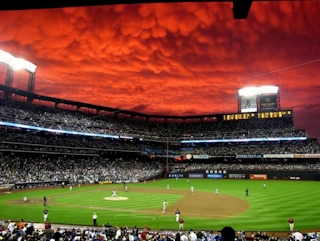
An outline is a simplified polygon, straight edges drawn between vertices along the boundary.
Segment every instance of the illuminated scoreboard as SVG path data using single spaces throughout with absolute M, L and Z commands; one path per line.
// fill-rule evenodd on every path
M 229 114 L 223 115 L 223 120 L 241 120 L 245 119 L 254 118 L 256 114 L 257 113 L 242 113 L 240 114 Z
M 292 111 L 290 110 L 286 110 L 288 111 L 274 111 L 254 113 L 245 113 L 231 114 L 227 114 L 223 115 L 223 120 L 227 121 L 230 120 L 238 120 L 253 119 L 255 118 L 260 119 L 279 118 L 292 117 L 293 115 Z

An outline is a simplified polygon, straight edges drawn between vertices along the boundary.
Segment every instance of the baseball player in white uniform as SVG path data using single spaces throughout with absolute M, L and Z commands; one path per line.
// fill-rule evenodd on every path
M 72 185 L 70 183 L 70 191 L 72 191 Z
M 167 189 L 170 189 L 169 184 L 167 184 Z
M 118 197 L 115 190 L 114 189 L 111 197 Z
M 192 185 L 191 188 L 191 192 L 193 196 L 194 191 L 194 187 Z
M 263 184 L 264 189 L 266 189 L 266 184 Z
M 23 198 L 24 202 L 27 202 L 27 195 Z
M 128 186 L 126 184 L 125 188 L 125 192 L 128 192 Z
M 44 223 L 47 219 L 48 215 L 48 211 L 46 208 L 43 212 Z
M 180 212 L 178 208 L 175 213 L 177 223 L 178 221 L 179 223 L 179 220 Z
M 167 202 L 168 201 L 164 200 L 163 205 L 163 209 L 162 213 L 164 213 L 166 209 Z
M 219 189 L 217 187 L 215 194 L 219 194 Z

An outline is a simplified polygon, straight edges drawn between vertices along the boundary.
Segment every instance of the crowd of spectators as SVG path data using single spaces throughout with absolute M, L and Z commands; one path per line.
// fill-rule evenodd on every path
M 6 127 L 1 126 L 0 129 L 0 148 L 15 151 L 24 151 L 44 153 L 44 152 L 98 156 L 103 152 L 113 151 L 129 151 L 138 153 L 141 152 L 146 154 L 159 153 L 166 154 L 166 146 L 162 143 L 132 140 L 94 137 L 87 137 L 75 135 L 60 134 L 56 134 L 48 132 L 41 132 L 16 128 Z M 320 153 L 319 144 L 316 140 L 311 139 L 306 141 L 269 142 L 256 142 L 234 143 L 190 144 L 175 143 L 180 145 L 170 144 L 169 154 L 180 154 L 180 149 L 190 149 L 191 154 L 197 154 L 213 156 L 227 156 L 242 155 L 265 154 L 316 154 Z
M 95 114 L 82 111 L 71 110 L 40 105 L 20 101 L 0 99 L 0 120 L 10 122 L 54 129 L 91 133 L 115 135 L 120 136 L 128 136 L 145 139 L 164 140 L 168 138 L 178 141 L 182 139 L 227 139 L 277 137 L 305 137 L 307 133 L 303 130 L 296 130 L 293 125 L 293 117 L 279 118 L 254 119 L 231 121 L 218 121 L 215 119 L 194 119 L 198 121 L 184 121 L 176 122 L 153 118 L 148 119 L 141 117 L 140 118 L 122 114 L 116 114 L 112 112 Z
M 67 152 L 85 154 L 94 154 L 101 150 L 122 150 L 139 151 L 140 149 L 138 145 L 131 140 L 121 139 L 117 139 L 97 137 L 87 137 L 76 135 L 59 134 L 40 132 L 36 131 L 17 128 L 9 128 L 0 126 L 0 144 L 1 148 L 5 149 L 22 150 L 42 151 L 59 152 Z
M 22 219 L 16 222 L 10 220 L 6 221 L 0 221 L 0 240 L 9 241 L 78 241 L 146 241 L 144 240 L 156 241 L 239 241 L 297 241 L 295 234 L 299 233 L 298 229 L 296 233 L 288 233 L 285 237 L 282 233 L 266 232 L 256 232 L 236 231 L 231 227 L 225 227 L 221 230 L 185 230 L 183 229 L 178 231 L 174 230 L 151 230 L 146 223 L 144 228 L 135 227 L 129 228 L 126 226 L 113 226 L 108 223 L 104 224 L 100 227 L 89 228 L 81 226 L 69 226 L 65 227 L 58 225 L 58 227 L 53 227 L 50 222 L 45 222 L 43 229 L 31 222 L 27 223 Z M 301 236 L 303 241 L 318 241 L 318 232 L 310 232 L 308 233 L 302 233 Z
M 243 155 L 266 154 L 319 154 L 319 144 L 317 140 L 313 139 L 306 141 L 298 141 L 276 142 L 249 143 L 230 143 L 214 144 L 203 146 L 194 147 L 194 150 L 199 154 L 205 154 L 213 156 Z
M 0 157 L 0 183 L 26 183 L 43 182 L 67 180 L 71 183 L 81 183 L 105 181 L 116 181 L 120 180 L 133 181 L 142 181 L 153 177 L 163 172 L 164 170 L 164 162 L 158 161 L 149 161 L 145 159 L 119 158 L 88 157 L 84 158 L 58 157 L 47 157 L 16 155 L 13 154 Z
M 241 163 L 239 160 L 238 162 L 218 163 L 192 163 L 188 162 L 182 163 L 175 163 L 169 168 L 173 172 L 190 172 L 198 170 L 211 170 L 215 171 L 236 170 L 285 170 L 289 171 L 297 170 L 301 170 L 305 171 L 310 170 L 320 170 L 320 162 L 306 162 L 288 163 L 282 162 L 284 163 L 278 163 L 271 161 L 266 163 L 258 161 L 254 163 Z
M 138 228 L 137 226 L 130 228 L 126 226 L 113 226 L 109 224 L 103 224 L 101 228 L 69 227 L 64 227 L 62 226 L 55 228 L 48 222 L 44 223 L 44 228 L 39 228 L 35 227 L 34 223 L 27 223 L 22 219 L 16 222 L 10 220 L 1 223 L 0 239 L 6 241 L 12 240 L 15 241 L 34 241 L 38 240 L 43 241 L 74 241 L 78 240 L 83 241 L 105 241 L 109 240 L 120 241 L 138 241 L 142 240 L 161 241 L 234 241 L 243 241 L 247 240 L 258 241 L 276 241 L 281 240 L 274 233 L 260 232 L 250 232 L 240 231 L 236 232 L 232 227 L 226 227 L 220 231 L 206 230 L 182 230 L 178 231 L 170 230 L 151 230 L 147 225 L 143 228 Z M 281 238 L 283 241 L 288 239 Z M 309 240 L 313 237 L 310 235 Z

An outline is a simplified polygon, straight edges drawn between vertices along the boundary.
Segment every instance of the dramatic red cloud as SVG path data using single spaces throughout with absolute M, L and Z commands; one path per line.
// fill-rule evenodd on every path
M 233 19 L 232 4 L 214 2 L 137 4 L 79 7 L 39 10 L 2 11 L 0 15 L 0 48 L 18 57 L 22 57 L 38 65 L 36 76 L 35 92 L 44 95 L 152 114 L 175 115 L 193 115 L 237 112 L 237 89 L 249 86 L 280 85 L 281 109 L 293 108 L 295 115 L 295 125 L 299 128 L 306 128 L 310 137 L 320 137 L 319 79 L 320 75 L 320 20 L 319 15 L 320 5 L 319 1 L 277 1 L 265 2 L 253 2 L 250 12 L 246 20 Z M 14 74 L 14 87 L 27 89 L 28 74 L 20 71 Z M 0 76 L 4 85 L 6 66 L 0 63 Z M 314 60 L 315 62 L 298 66 Z

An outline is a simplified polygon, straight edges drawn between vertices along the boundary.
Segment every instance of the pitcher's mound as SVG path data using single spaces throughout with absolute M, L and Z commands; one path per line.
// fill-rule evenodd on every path
M 117 201 L 127 200 L 128 198 L 127 197 L 123 197 L 119 196 L 120 197 L 107 197 L 103 198 L 106 200 Z

